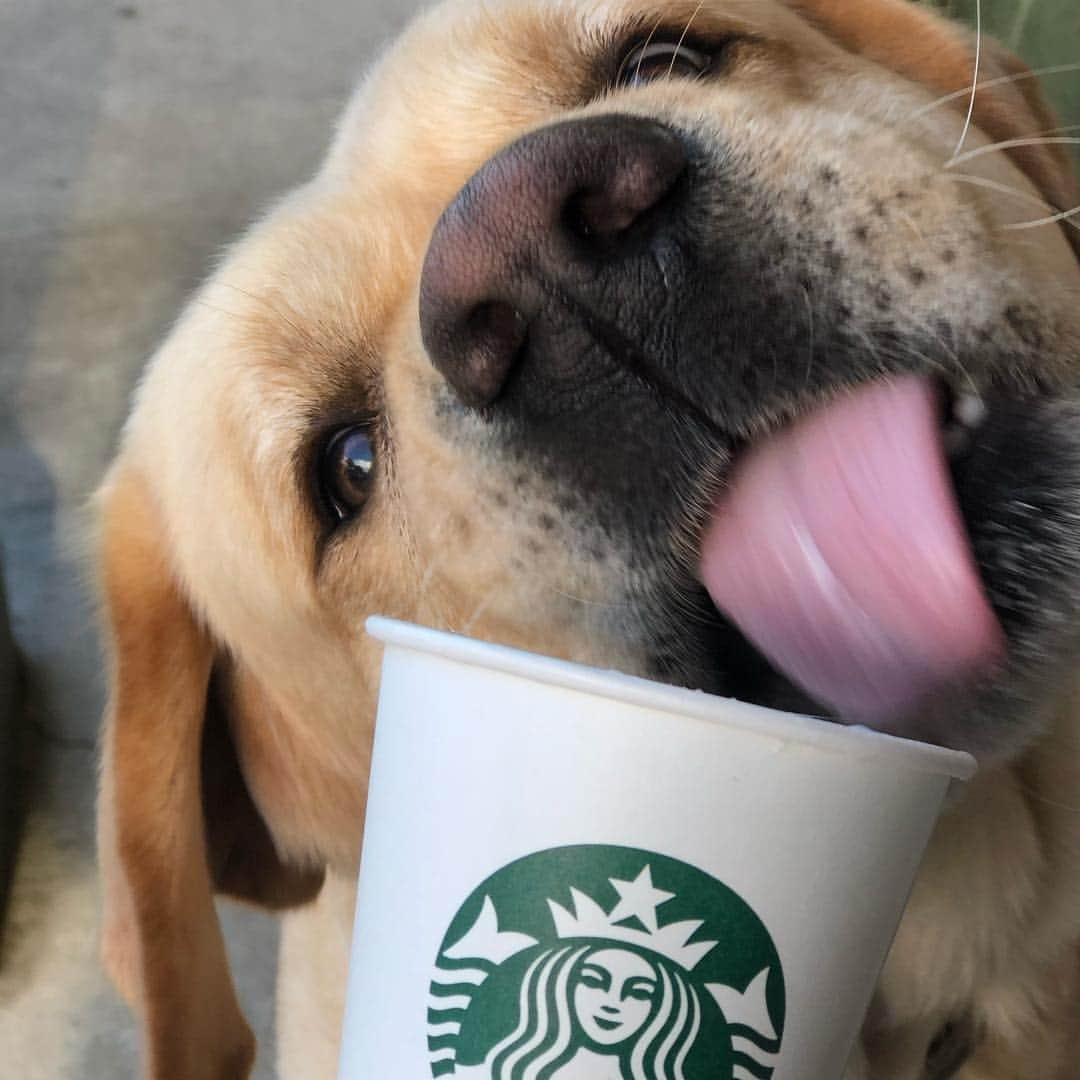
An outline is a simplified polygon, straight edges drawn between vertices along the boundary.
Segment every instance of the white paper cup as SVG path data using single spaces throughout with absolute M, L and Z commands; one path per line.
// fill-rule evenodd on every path
M 963 754 L 739 703 L 382 619 L 371 619 L 367 629 L 386 644 L 339 1075 L 346 1080 L 413 1080 L 449 1076 L 504 1080 L 837 1080 L 841 1077 L 932 830 L 952 783 L 970 778 L 976 763 Z

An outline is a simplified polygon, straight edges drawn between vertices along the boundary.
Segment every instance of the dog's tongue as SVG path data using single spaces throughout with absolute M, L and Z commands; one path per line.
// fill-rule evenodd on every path
M 701 565 L 702 579 L 713 600 L 770 661 L 807 692 L 851 721 L 883 722 L 902 716 L 935 690 L 978 673 L 1003 658 L 1004 636 L 984 594 L 952 488 L 942 445 L 937 394 L 931 382 L 913 377 L 873 385 L 841 400 L 760 444 L 741 459 L 705 533 Z

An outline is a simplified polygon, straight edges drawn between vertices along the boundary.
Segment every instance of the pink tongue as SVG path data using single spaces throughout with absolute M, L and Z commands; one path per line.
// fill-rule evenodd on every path
M 740 461 L 707 529 L 701 559 L 702 579 L 714 602 L 776 666 L 813 696 L 849 720 L 878 722 L 901 716 L 938 688 L 981 671 L 1003 658 L 1004 636 L 984 594 L 952 488 L 941 443 L 938 398 L 931 382 L 910 377 L 870 386 L 826 408 L 764 442 Z

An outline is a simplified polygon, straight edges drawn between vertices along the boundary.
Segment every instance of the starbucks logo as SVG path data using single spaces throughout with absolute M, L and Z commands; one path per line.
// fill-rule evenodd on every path
M 768 1080 L 777 1062 L 784 1024 L 785 992 L 781 964 L 769 933 L 750 907 L 725 885 L 693 866 L 655 853 L 625 847 L 582 845 L 539 852 L 510 864 L 483 882 L 464 903 L 450 925 L 437 957 L 428 1004 L 428 1042 L 432 1075 L 506 1080 Z

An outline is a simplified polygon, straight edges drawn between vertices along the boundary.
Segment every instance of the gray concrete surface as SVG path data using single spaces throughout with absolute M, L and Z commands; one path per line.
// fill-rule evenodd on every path
M 14 876 L 10 919 L 0 943 L 0 1076 L 32 1080 L 121 1078 L 136 1075 L 136 1047 L 131 1020 L 98 971 L 96 953 L 99 900 L 93 863 L 94 744 L 101 703 L 101 665 L 81 569 L 85 501 L 104 469 L 126 410 L 132 386 L 147 356 L 218 249 L 270 200 L 311 173 L 330 136 L 333 120 L 368 58 L 417 6 L 417 0 L 185 0 L 0 0 L 0 503 L 0 539 L 14 631 L 28 668 L 32 743 L 23 770 L 26 826 Z M 275 928 L 270 919 L 234 910 L 225 915 L 241 993 L 264 1044 L 258 1076 L 271 1077 Z
M 15 768 L 17 748 L 16 740 L 21 728 L 21 709 L 17 712 L 18 703 L 17 698 L 21 699 L 21 678 L 7 611 L 6 594 L 3 582 L 3 553 L 0 549 L 0 942 L 2 942 L 3 913 L 6 907 L 16 832 Z

